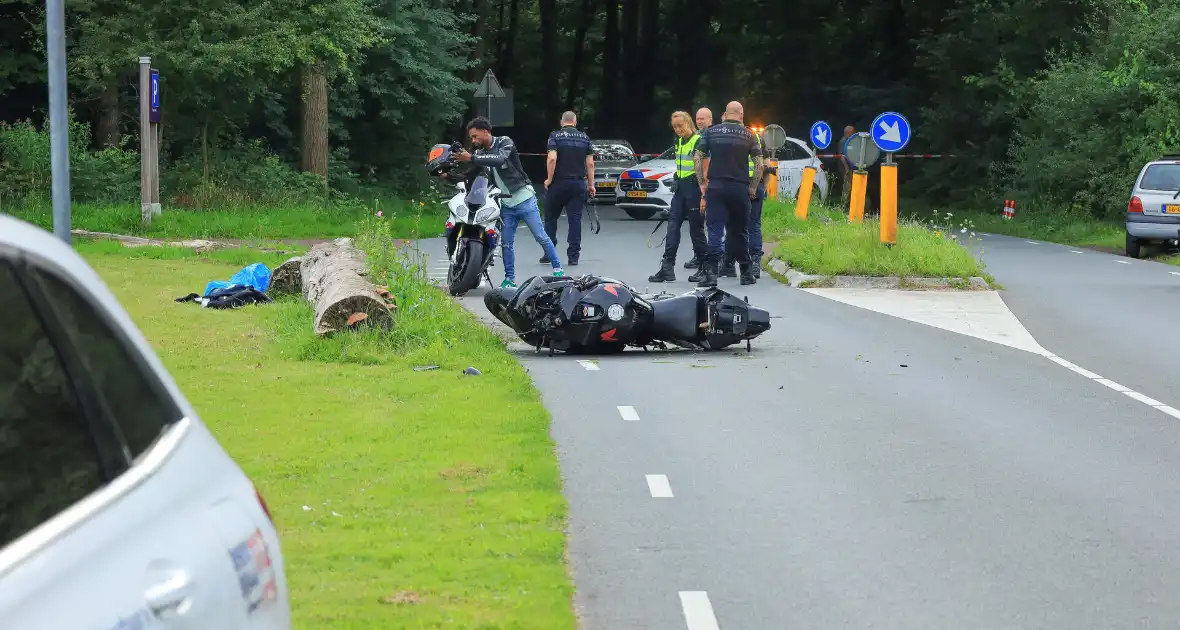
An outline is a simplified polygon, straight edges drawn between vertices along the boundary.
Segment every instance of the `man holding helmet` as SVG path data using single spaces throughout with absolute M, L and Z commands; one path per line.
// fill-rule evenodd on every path
M 474 154 L 464 151 L 454 154 L 453 159 L 461 163 L 469 163 L 487 169 L 494 184 L 512 197 L 502 200 L 501 215 L 504 225 L 502 239 L 502 253 L 505 277 L 500 287 L 515 288 L 515 262 L 514 247 L 515 233 L 519 223 L 524 222 L 550 261 L 554 276 L 564 276 L 564 271 L 554 245 L 544 229 L 535 193 L 521 164 L 518 151 L 512 139 L 506 136 L 492 136 L 490 123 L 486 117 L 476 117 L 467 124 L 468 135 L 476 150 Z

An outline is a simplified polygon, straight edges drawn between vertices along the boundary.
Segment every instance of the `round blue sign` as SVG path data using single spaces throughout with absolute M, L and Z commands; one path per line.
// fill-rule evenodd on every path
M 822 150 L 826 149 L 831 145 L 832 137 L 832 131 L 829 125 L 824 121 L 818 121 L 811 126 L 809 134 L 810 140 L 817 149 Z
M 877 116 L 872 122 L 870 131 L 873 142 L 881 151 L 888 153 L 898 152 L 907 145 L 911 137 L 911 128 L 909 122 L 900 114 L 893 112 L 885 112 Z

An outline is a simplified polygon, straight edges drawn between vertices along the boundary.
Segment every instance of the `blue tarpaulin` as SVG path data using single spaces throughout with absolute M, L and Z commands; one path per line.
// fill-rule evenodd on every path
M 245 267 L 230 278 L 228 282 L 215 280 L 208 283 L 203 296 L 207 296 L 213 291 L 234 286 L 242 286 L 249 287 L 264 293 L 268 289 L 271 278 L 271 271 L 264 265 L 260 263 L 255 263 Z

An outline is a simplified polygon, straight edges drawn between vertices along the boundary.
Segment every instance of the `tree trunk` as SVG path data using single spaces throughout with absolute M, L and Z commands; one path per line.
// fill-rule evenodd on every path
M 692 115 L 701 105 L 695 101 L 700 85 L 700 81 L 709 57 L 708 25 L 711 18 L 709 8 L 703 0 L 682 0 L 682 10 L 678 12 L 679 24 L 676 35 L 676 59 L 673 67 L 677 70 L 673 90 L 673 99 Z
M 487 33 L 486 24 L 490 18 L 491 8 L 491 0 L 472 0 L 472 12 L 477 16 L 472 25 L 471 34 L 475 41 L 475 45 L 472 50 L 471 60 L 475 62 L 470 71 L 470 82 L 479 82 L 485 70 L 484 61 L 487 50 Z
M 121 139 L 120 120 L 120 109 L 118 83 L 112 78 L 101 94 L 99 101 L 99 112 L 94 140 L 98 149 L 118 147 Z
M 579 87 L 584 56 L 584 50 L 587 33 L 593 22 L 596 12 L 593 0 L 582 0 L 582 19 L 576 32 L 569 77 L 569 81 L 565 100 L 564 109 L 569 110 L 574 110 L 575 97 Z
M 321 61 L 304 68 L 303 75 L 303 96 L 304 102 L 302 128 L 302 170 L 320 176 L 323 180 L 324 186 L 327 186 L 329 148 L 328 143 L 329 128 L 328 123 L 328 89 L 326 69 Z
M 500 61 L 497 76 L 502 86 L 508 86 L 515 62 L 514 54 L 519 22 L 519 0 L 511 0 L 509 11 L 509 23 L 507 32 L 504 38 L 505 43 L 500 56 Z
M 394 328 L 394 305 L 387 302 L 388 292 L 373 285 L 367 278 L 368 271 L 363 253 L 352 245 L 352 239 L 341 238 L 331 242 L 314 245 L 300 261 L 300 272 L 304 297 L 314 306 L 314 334 L 321 336 L 360 325 L 387 330 Z
M 208 137 L 210 120 L 207 116 L 202 126 L 201 138 L 202 154 L 203 176 L 203 183 L 208 184 L 210 173 L 209 140 Z
M 272 295 L 293 294 L 298 294 L 302 292 L 301 257 L 293 257 L 286 261 L 272 272 L 270 286 L 268 290 Z
M 539 51 L 541 59 L 541 81 L 548 87 L 542 91 L 542 118 L 547 121 L 557 117 L 557 92 L 555 88 L 557 83 L 556 56 L 556 0 L 538 0 L 538 4 L 541 34 L 541 46 Z
M 619 17 L 619 8 L 617 0 L 609 0 L 606 5 L 606 21 L 603 44 L 604 48 L 603 53 L 602 87 L 601 94 L 601 119 L 599 124 L 605 135 L 614 135 L 618 127 L 619 113 L 619 48 L 620 40 Z

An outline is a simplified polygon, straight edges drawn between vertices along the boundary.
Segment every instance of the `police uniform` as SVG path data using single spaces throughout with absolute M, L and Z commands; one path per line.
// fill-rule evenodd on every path
M 675 147 L 675 158 L 674 191 L 669 213 L 665 248 L 660 270 L 648 279 L 652 282 L 675 281 L 674 268 L 681 237 L 681 229 L 686 218 L 689 224 L 689 235 L 695 259 L 703 259 L 706 253 L 707 243 L 705 235 L 705 218 L 700 209 L 701 196 L 700 187 L 697 181 L 694 160 L 695 151 L 701 135 L 695 132 L 687 139 L 677 136 Z
M 587 181 L 586 157 L 594 155 L 591 142 L 587 134 L 571 125 L 563 125 L 560 130 L 552 132 L 548 137 L 547 150 L 557 152 L 553 176 L 545 196 L 545 229 L 552 242 L 557 243 L 557 223 L 563 209 L 567 212 L 568 234 L 567 256 L 569 264 L 576 265 L 580 255 L 581 233 L 581 220 L 588 193 Z M 544 256 L 541 262 L 549 262 Z
M 755 277 L 760 277 L 760 263 L 763 255 L 762 226 L 762 215 L 763 203 L 767 195 L 767 175 L 768 167 L 764 169 L 756 191 L 755 196 L 750 205 L 751 209 L 747 232 L 751 262 L 751 270 Z M 736 277 L 735 262 L 732 256 L 725 254 L 717 274 L 721 277 Z M 747 160 L 749 178 L 754 178 L 754 162 L 752 157 Z M 764 140 L 761 135 L 755 134 L 760 150 L 765 152 Z
M 760 143 L 753 132 L 739 121 L 725 121 L 708 129 L 697 143 L 694 150 L 710 158 L 706 196 L 707 252 L 705 269 L 700 282 L 702 286 L 716 285 L 716 278 L 723 251 L 738 261 L 744 273 L 748 273 L 750 262 L 749 240 L 747 231 L 751 207 L 749 191 L 752 159 L 761 157 Z M 724 248 L 722 244 L 723 230 L 725 239 Z

